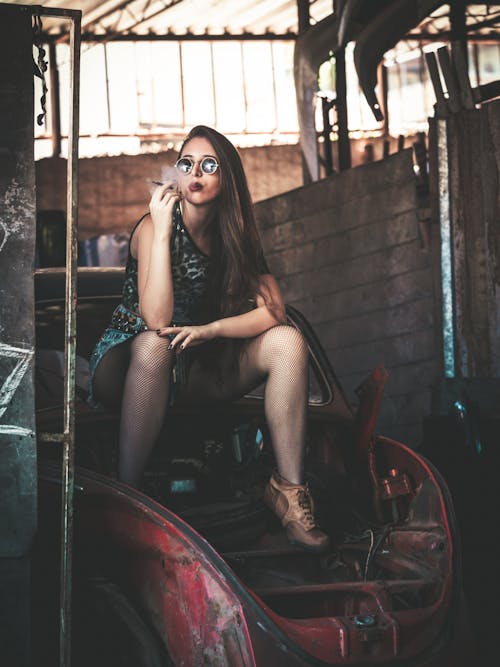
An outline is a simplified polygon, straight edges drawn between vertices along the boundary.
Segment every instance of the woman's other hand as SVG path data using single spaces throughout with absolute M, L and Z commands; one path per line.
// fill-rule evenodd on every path
M 212 322 L 205 325 L 199 325 L 176 327 L 164 327 L 157 330 L 157 334 L 162 337 L 169 336 L 174 336 L 168 349 L 176 349 L 179 351 L 191 346 L 195 346 L 216 338 L 217 334 L 218 322 Z
M 180 200 L 181 196 L 177 189 L 177 183 L 174 181 L 169 181 L 163 185 L 156 188 L 151 198 L 149 206 L 155 237 L 162 240 L 169 239 L 172 233 L 173 225 L 173 209 L 176 202 Z

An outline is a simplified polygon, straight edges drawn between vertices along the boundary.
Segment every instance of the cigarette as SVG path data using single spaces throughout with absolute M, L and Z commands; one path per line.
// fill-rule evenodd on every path
M 147 182 L 154 184 L 158 186 L 163 186 L 167 185 L 168 181 L 166 182 L 159 181 L 155 180 L 148 180 Z M 169 189 L 176 189 L 177 185 L 177 182 L 172 180 L 169 185 Z

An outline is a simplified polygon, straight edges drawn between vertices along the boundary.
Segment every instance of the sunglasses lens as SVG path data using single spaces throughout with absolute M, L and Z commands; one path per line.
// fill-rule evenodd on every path
M 201 162 L 201 167 L 202 171 L 206 174 L 212 174 L 216 171 L 219 166 L 215 158 L 211 157 L 205 157 Z
M 176 166 L 177 168 L 181 173 L 188 174 L 192 171 L 193 163 L 190 159 L 186 158 L 182 158 L 177 161 Z

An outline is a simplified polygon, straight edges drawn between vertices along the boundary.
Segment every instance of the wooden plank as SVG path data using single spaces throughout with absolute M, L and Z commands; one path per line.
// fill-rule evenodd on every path
M 445 97 L 441 81 L 436 55 L 434 52 L 427 52 L 425 55 L 427 65 L 429 72 L 436 99 L 435 112 L 436 118 L 442 119 L 448 117 L 449 113 L 449 109 L 447 101 Z
M 463 375 L 489 377 L 491 372 L 490 309 L 492 305 L 492 282 L 490 272 L 490 256 L 485 225 L 490 218 L 488 201 L 491 191 L 495 186 L 496 174 L 492 174 L 483 154 L 489 151 L 489 138 L 481 111 L 471 111 L 456 117 L 450 124 L 450 174 L 455 274 L 455 289 L 457 344 Z
M 421 390 L 425 390 L 430 389 L 436 375 L 436 365 L 438 361 L 435 356 L 430 358 L 408 363 L 407 364 L 391 366 L 386 365 L 389 376 L 385 392 L 395 396 L 408 394 L 412 389 Z M 346 383 L 351 387 L 358 387 L 368 373 L 364 372 L 342 375 L 342 384 Z
M 330 326 L 324 326 L 319 330 L 315 322 L 315 317 L 322 318 L 329 316 L 329 303 L 313 303 L 303 312 L 314 326 L 323 344 L 330 349 L 339 348 L 349 345 L 355 345 L 363 343 L 370 344 L 388 337 L 434 327 L 433 312 L 433 299 L 428 297 L 375 312 L 364 314 L 358 314 L 328 322 Z
M 414 179 L 412 157 L 412 150 L 408 149 L 398 154 L 394 154 L 385 160 L 347 170 L 341 174 L 330 177 L 304 187 L 270 198 L 255 205 L 255 212 L 260 229 L 289 221 L 296 220 L 325 208 L 337 207 L 350 200 L 356 201 L 360 196 L 376 193 L 386 189 L 394 188 L 403 182 L 408 182 Z
M 470 81 L 466 59 L 464 55 L 463 44 L 459 41 L 453 41 L 451 44 L 451 59 L 458 83 L 460 92 L 460 97 L 463 108 L 468 109 L 473 109 L 475 105 L 474 102 L 472 89 Z
M 315 295 L 290 303 L 304 313 L 308 309 L 309 315 L 317 303 L 328 305 L 324 309 L 327 319 L 314 319 L 313 323 L 320 338 L 323 330 L 333 326 L 336 320 L 345 317 L 376 312 L 384 308 L 390 308 L 423 298 L 435 298 L 434 294 L 432 276 L 429 268 L 425 267 L 416 271 L 412 271 L 387 278 L 387 277 L 361 285 L 330 293 Z
M 317 288 L 314 293 L 316 297 L 328 296 L 332 305 L 332 318 L 337 313 L 365 312 L 383 307 L 381 305 L 391 306 L 434 293 L 432 273 L 430 268 L 427 264 L 388 276 L 384 272 L 371 276 L 360 284 L 349 285 L 344 282 L 331 283 L 323 280 L 314 281 L 315 270 L 287 278 L 281 278 L 279 282 L 282 290 L 288 302 L 296 304 L 299 309 L 311 298 L 311 284 L 315 284 Z
M 361 196 L 356 200 L 352 200 L 336 207 L 324 207 L 304 217 L 270 227 L 261 230 L 261 238 L 265 251 L 269 254 L 299 245 L 299 244 L 352 231 L 370 224 L 386 221 L 389 227 L 395 222 L 400 215 L 413 215 L 416 219 L 415 188 L 415 181 L 392 187 L 389 191 Z
M 367 258 L 355 258 L 346 262 L 332 266 L 328 265 L 319 269 L 313 269 L 292 275 L 278 276 L 279 282 L 287 301 L 293 302 L 305 298 L 309 298 L 311 294 L 324 294 L 364 285 L 370 285 L 377 280 L 388 279 L 393 276 L 428 267 L 429 258 L 426 252 L 421 249 L 419 241 L 415 240 L 408 243 L 386 249 L 384 252 L 376 253 L 369 257 L 370 265 L 370 275 L 366 276 Z M 273 272 L 272 260 L 269 266 Z
M 437 54 L 445 82 L 448 95 L 448 103 L 450 110 L 455 113 L 461 110 L 460 92 L 455 72 L 452 66 L 448 48 L 444 46 L 437 49 Z
M 491 298 L 489 310 L 490 342 L 490 358 L 491 368 L 490 373 L 492 377 L 500 377 L 500 226 L 498 222 L 500 218 L 500 100 L 486 105 L 481 112 L 483 116 L 485 125 L 484 138 L 482 138 L 483 156 L 485 163 L 485 170 L 489 173 L 487 193 L 485 197 L 486 201 L 486 235 L 488 247 L 491 282 Z
M 373 342 L 333 348 L 326 347 L 327 354 L 332 361 L 334 367 L 340 376 L 355 372 L 366 372 L 381 363 L 388 367 L 428 360 L 434 353 L 434 329 L 429 328 L 389 337 Z
M 360 258 L 386 249 L 390 246 L 408 242 L 419 238 L 415 210 L 393 218 L 392 225 L 385 221 L 357 228 L 351 231 L 325 237 L 277 252 L 266 254 L 268 261 L 272 263 L 273 269 L 278 276 L 289 275 L 299 272 L 347 261 L 350 258 Z

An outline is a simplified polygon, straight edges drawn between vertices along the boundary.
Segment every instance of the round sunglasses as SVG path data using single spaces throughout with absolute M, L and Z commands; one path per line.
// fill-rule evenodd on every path
M 211 175 L 215 173 L 219 167 L 217 160 L 213 157 L 208 156 L 203 158 L 199 162 L 201 170 L 204 174 Z M 197 162 L 191 158 L 187 157 L 183 157 L 176 161 L 175 167 L 182 173 L 186 175 L 190 173 Z

